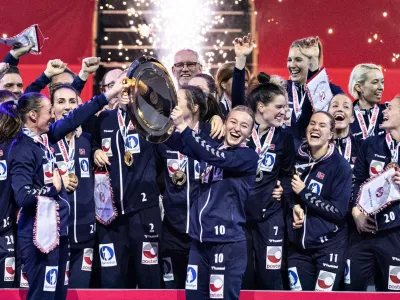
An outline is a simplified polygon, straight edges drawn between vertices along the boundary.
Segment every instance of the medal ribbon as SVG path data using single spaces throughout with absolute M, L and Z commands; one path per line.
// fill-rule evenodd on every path
M 255 128 L 253 128 L 252 135 L 253 140 L 256 146 L 256 152 L 257 152 L 259 156 L 258 165 L 260 165 L 264 157 L 270 146 L 274 135 L 275 129 L 275 127 L 270 127 L 268 134 L 264 142 L 262 148 L 261 146 L 259 134 Z
M 344 157 L 348 162 L 350 161 L 351 153 L 351 149 L 352 145 L 351 144 L 351 139 L 349 135 L 346 139 L 346 145 L 345 150 Z M 339 152 L 343 157 L 343 154 L 339 143 L 338 148 Z
M 356 117 L 360 126 L 363 135 L 363 139 L 365 139 L 370 136 L 374 135 L 373 131 L 374 131 L 376 124 L 379 112 L 379 106 L 375 104 L 372 115 L 368 129 L 367 129 L 365 121 L 363 115 L 360 110 L 357 104 L 354 109 Z
M 295 112 L 296 120 L 296 122 L 299 118 L 302 112 L 302 108 L 305 98 L 306 94 L 305 92 L 302 96 L 301 102 L 299 104 L 299 99 L 295 85 L 294 81 L 292 84 L 292 85 L 293 107 Z
M 124 147 L 126 152 L 127 151 L 126 142 L 127 138 L 127 134 L 129 130 L 134 130 L 134 127 L 131 121 L 129 121 L 128 128 L 128 130 L 125 124 L 125 116 L 123 117 L 120 109 L 117 110 L 118 118 L 118 122 L 120 130 L 120 132 L 124 142 Z
M 398 163 L 398 159 L 400 143 L 397 143 L 397 146 L 395 146 L 395 142 L 394 141 L 389 133 L 387 133 L 386 136 L 386 142 L 388 147 L 391 152 L 391 161 L 394 163 Z
M 184 172 L 186 171 L 184 171 L 187 165 L 188 160 L 186 155 L 184 155 L 178 152 L 179 168 L 179 170 Z M 199 127 L 199 123 L 198 121 L 193 129 L 193 131 L 196 133 L 198 133 Z
M 54 170 L 55 158 L 52 152 L 49 147 L 47 134 L 43 134 L 41 138 L 35 133 L 29 129 L 27 128 L 23 128 L 22 130 L 23 134 L 24 134 L 34 140 L 35 142 L 40 144 L 43 151 L 44 151 L 46 158 L 52 165 L 52 171 Z
M 65 144 L 63 140 L 58 141 L 58 145 L 64 161 L 67 165 L 68 171 L 68 173 L 70 173 L 74 172 L 74 166 L 75 160 L 74 162 L 75 150 L 75 134 L 73 134 L 73 135 L 68 146 L 69 146 L 68 153 L 67 152 Z M 66 143 L 68 144 L 67 140 Z

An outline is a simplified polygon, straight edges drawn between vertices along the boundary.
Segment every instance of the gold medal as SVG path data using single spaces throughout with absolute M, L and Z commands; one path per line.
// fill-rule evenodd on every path
M 187 180 L 187 176 L 186 175 L 183 171 L 179 170 L 173 174 L 172 179 L 173 183 L 178 186 L 181 186 L 185 184 Z
M 69 175 L 68 175 L 70 179 L 74 181 L 78 184 L 78 178 L 75 173 L 69 173 Z
M 124 155 L 124 161 L 127 166 L 131 166 L 133 164 L 134 160 L 133 154 L 129 151 L 126 151 Z

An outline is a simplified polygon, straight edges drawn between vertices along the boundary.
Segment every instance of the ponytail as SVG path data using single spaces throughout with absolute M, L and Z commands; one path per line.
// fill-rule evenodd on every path
M 27 120 L 28 112 L 33 111 L 39 113 L 41 106 L 41 100 L 47 98 L 39 93 L 26 93 L 19 99 L 17 104 L 13 101 L 9 101 L 5 102 L 0 105 L 0 144 L 12 140 L 18 136 Z

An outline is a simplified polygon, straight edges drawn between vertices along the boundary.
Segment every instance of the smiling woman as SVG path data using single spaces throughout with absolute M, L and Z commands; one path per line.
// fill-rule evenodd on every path
M 334 146 L 331 142 L 334 135 L 334 118 L 326 112 L 319 112 L 312 115 L 309 125 L 306 131 L 307 141 L 300 146 L 296 157 L 296 173 L 292 180 L 292 189 L 296 195 L 288 214 L 289 221 L 292 221 L 292 226 L 288 226 L 289 249 L 288 254 L 288 273 L 291 290 L 306 290 L 327 291 L 338 290 L 344 273 L 347 247 L 347 229 L 346 220 L 352 187 L 352 173 L 349 164 L 338 152 L 334 150 Z
M 365 139 L 368 137 L 385 133 L 380 127 L 383 120 L 383 115 L 382 113 L 385 108 L 385 104 L 380 104 L 380 102 L 384 88 L 384 77 L 381 68 L 374 64 L 358 64 L 353 70 L 350 76 L 349 85 L 349 93 L 355 98 L 354 107 L 354 112 L 356 120 L 351 126 L 352 134 L 359 139 Z
M 287 62 L 287 68 L 289 72 L 290 78 L 287 83 L 287 87 L 289 102 L 290 117 L 287 123 L 289 126 L 293 135 L 296 139 L 301 140 L 305 137 L 305 130 L 314 111 L 305 86 L 306 82 L 317 73 L 322 66 L 323 58 L 323 49 L 322 44 L 318 37 L 310 37 L 294 41 L 290 47 Z M 341 88 L 331 83 L 329 83 L 330 88 L 333 95 L 343 93 Z

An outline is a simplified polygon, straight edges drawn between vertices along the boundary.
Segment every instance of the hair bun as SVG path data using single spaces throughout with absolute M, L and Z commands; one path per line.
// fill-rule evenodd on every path
M 271 81 L 271 76 L 263 72 L 260 72 L 257 76 L 257 80 L 258 80 L 260 84 L 270 83 Z

